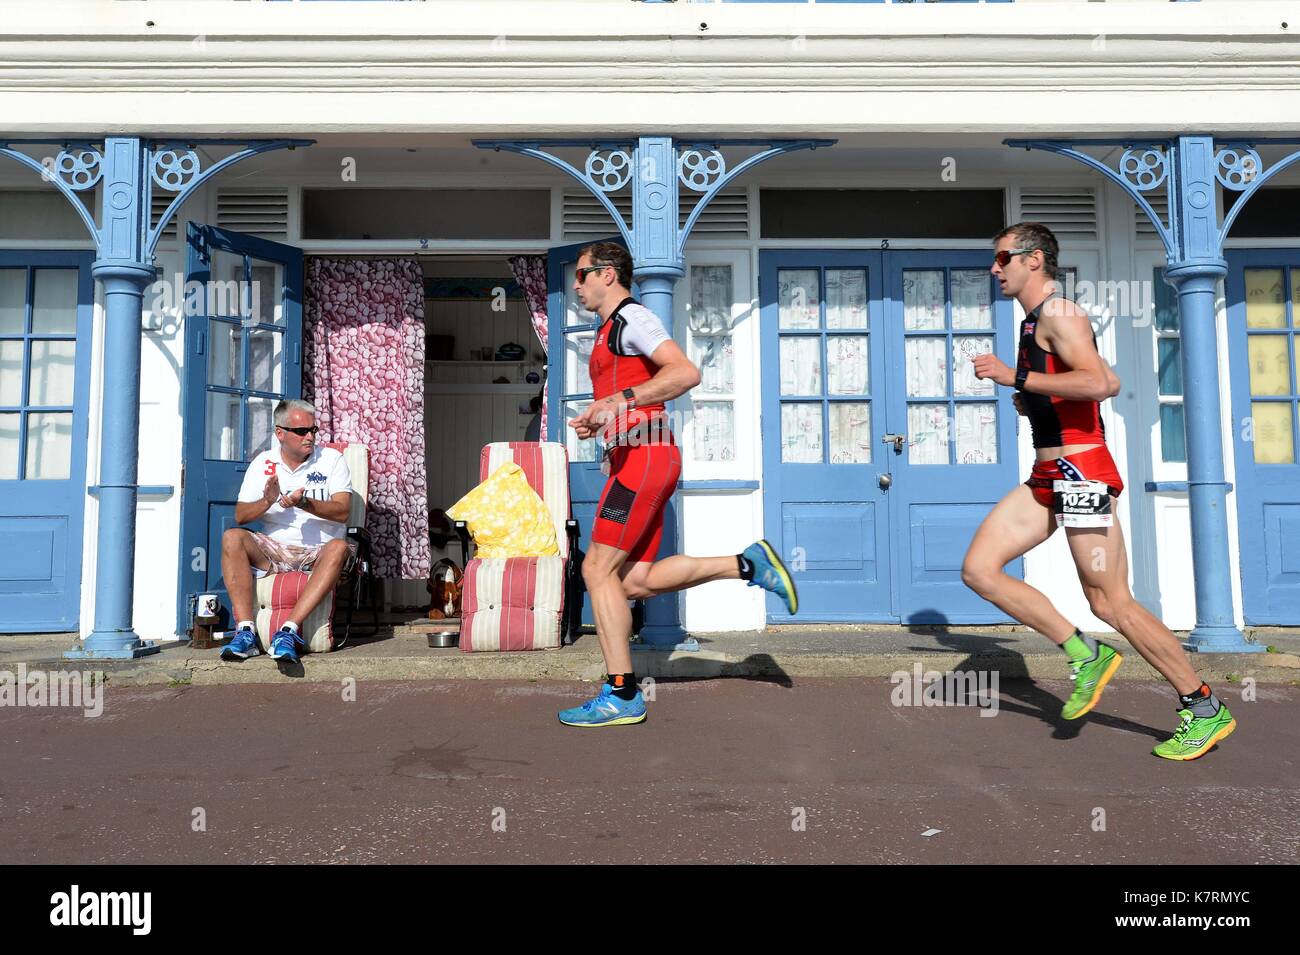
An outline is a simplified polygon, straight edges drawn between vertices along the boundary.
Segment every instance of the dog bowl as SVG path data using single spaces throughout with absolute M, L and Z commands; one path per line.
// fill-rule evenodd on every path
M 437 631 L 428 633 L 428 646 L 432 648 L 447 648 L 456 647 L 458 644 L 459 633 L 456 631 Z

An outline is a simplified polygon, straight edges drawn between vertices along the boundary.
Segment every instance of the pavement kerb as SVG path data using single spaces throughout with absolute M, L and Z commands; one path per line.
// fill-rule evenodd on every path
M 106 682 L 117 686 L 262 684 L 308 682 L 445 680 L 449 679 L 595 681 L 604 678 L 604 664 L 595 641 L 583 639 L 578 645 L 550 651 L 469 654 L 456 650 L 434 650 L 412 643 L 375 652 L 363 642 L 333 654 L 305 654 L 299 667 L 283 667 L 263 655 L 237 664 L 220 661 L 218 651 L 196 651 L 176 645 L 160 654 L 131 661 L 95 661 L 54 658 L 23 660 L 28 670 L 102 671 Z M 664 679 L 754 678 L 778 681 L 797 678 L 887 678 L 899 673 L 975 670 L 997 671 L 1000 679 L 1064 680 L 1069 674 L 1060 652 L 979 651 L 948 647 L 929 652 L 921 648 L 887 652 L 861 648 L 833 651 L 778 647 L 763 651 L 760 644 L 739 650 L 662 651 L 637 649 L 633 658 L 637 676 Z M 1257 683 L 1300 684 L 1300 655 L 1291 653 L 1195 654 L 1192 661 L 1201 677 L 1216 686 L 1252 677 Z M 1159 681 L 1163 678 L 1135 652 L 1121 643 L 1126 658 L 1115 679 Z M 13 670 L 16 662 L 0 659 L 0 671 Z

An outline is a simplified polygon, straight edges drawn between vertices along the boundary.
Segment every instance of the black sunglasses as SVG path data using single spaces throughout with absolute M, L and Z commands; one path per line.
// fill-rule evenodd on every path
M 584 282 L 587 275 L 591 272 L 606 268 L 610 268 L 613 266 L 605 265 L 597 265 L 588 267 L 580 268 L 576 269 L 577 280 L 580 284 Z
M 313 435 L 317 434 L 319 430 L 319 426 L 301 427 L 275 426 L 283 430 L 290 432 L 299 436 Z

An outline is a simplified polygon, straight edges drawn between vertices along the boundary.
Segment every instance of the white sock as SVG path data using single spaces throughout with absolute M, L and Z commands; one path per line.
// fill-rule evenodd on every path
M 288 630 L 292 632 L 297 633 L 299 630 L 298 624 L 293 621 L 286 621 L 283 625 L 283 629 Z
M 255 629 L 254 621 L 248 620 L 239 621 L 235 630 L 245 630 L 254 631 Z

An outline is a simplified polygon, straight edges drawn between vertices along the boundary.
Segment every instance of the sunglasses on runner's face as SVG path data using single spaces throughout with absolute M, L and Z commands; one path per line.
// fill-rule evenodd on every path
M 996 252 L 994 258 L 998 266 L 1005 268 L 1010 262 L 1012 257 L 1016 255 L 1028 254 L 1040 250 L 1034 249 L 1015 249 L 1011 250 L 1004 250 Z
M 299 436 L 316 435 L 320 429 L 316 426 L 306 427 L 298 427 L 276 426 L 281 429 L 292 433 Z
M 613 267 L 608 265 L 597 265 L 593 266 L 581 268 L 576 270 L 578 284 L 584 283 L 586 278 L 589 273 L 598 270 Z

